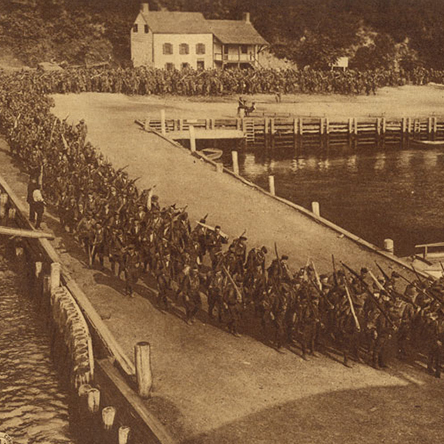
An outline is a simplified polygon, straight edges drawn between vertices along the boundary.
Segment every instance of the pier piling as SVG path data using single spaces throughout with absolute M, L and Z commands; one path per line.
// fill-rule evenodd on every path
M 233 172 L 238 175 L 239 175 L 238 155 L 238 152 L 236 151 L 232 151 L 232 156 L 233 168 Z
M 196 151 L 196 142 L 195 129 L 193 125 L 189 125 L 190 146 L 191 153 Z
M 60 263 L 54 262 L 51 265 L 50 280 L 50 284 L 51 294 L 54 294 L 56 291 L 60 286 L 60 276 L 61 268 Z
M 275 176 L 272 175 L 268 176 L 269 182 L 269 190 L 270 192 L 274 197 L 275 193 L 275 184 L 274 177 Z
M 161 131 L 162 135 L 166 136 L 166 124 L 165 111 L 163 108 L 161 111 Z
M 388 238 L 384 240 L 384 250 L 392 254 L 394 254 L 394 242 L 393 240 Z
M 312 211 L 316 216 L 320 217 L 320 207 L 319 202 L 312 202 Z
M 128 444 L 129 440 L 129 436 L 131 431 L 130 427 L 126 426 L 120 426 L 118 430 L 118 444 Z
M 139 397 L 140 396 L 143 398 L 149 398 L 153 380 L 151 368 L 151 359 L 150 344 L 147 342 L 138 342 L 135 347 L 135 359 L 136 377 Z

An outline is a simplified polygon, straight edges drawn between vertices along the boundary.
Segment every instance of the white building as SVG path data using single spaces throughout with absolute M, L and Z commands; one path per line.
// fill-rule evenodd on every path
M 249 13 L 244 14 L 243 20 L 206 20 L 201 13 L 187 12 L 150 11 L 148 3 L 143 3 L 131 31 L 131 58 L 134 66 L 147 66 L 170 69 L 179 69 L 190 67 L 196 69 L 223 68 L 227 66 L 252 67 L 258 66 L 258 53 L 267 43 L 257 32 L 251 23 Z

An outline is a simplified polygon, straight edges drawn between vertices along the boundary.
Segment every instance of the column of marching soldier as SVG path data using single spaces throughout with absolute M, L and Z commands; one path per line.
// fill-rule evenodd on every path
M 410 70 L 381 69 L 366 71 L 361 71 L 349 69 L 344 71 L 306 69 L 302 70 L 290 69 L 240 69 L 196 71 L 192 69 L 176 70 L 166 70 L 143 67 L 133 68 L 81 68 L 58 71 L 43 72 L 28 70 L 8 75 L 9 79 L 28 83 L 34 90 L 44 94 L 93 92 L 120 93 L 134 95 L 169 94 L 191 96 L 219 96 L 233 94 L 280 94 L 278 95 L 306 93 L 357 95 L 364 94 L 375 94 L 379 88 L 390 86 L 401 86 L 407 84 L 424 85 L 430 82 L 444 83 L 444 71 L 421 68 Z
M 124 276 L 127 295 L 132 295 L 136 283 L 146 272 L 157 279 L 159 306 L 166 309 L 172 304 L 184 305 L 188 324 L 192 324 L 202 307 L 202 294 L 207 297 L 209 318 L 217 314 L 217 320 L 237 337 L 243 327 L 256 318 L 260 323 L 265 342 L 279 349 L 300 344 L 303 356 L 332 346 L 343 353 L 344 364 L 349 365 L 351 359 L 360 361 L 364 358 L 376 367 L 386 366 L 387 347 L 395 342 L 400 357 L 411 357 L 426 349 L 429 371 L 440 377 L 444 335 L 444 289 L 442 280 L 431 282 L 418 276 L 413 282 L 398 274 L 380 268 L 378 280 L 369 269 L 357 271 L 347 265 L 334 263 L 332 273 L 319 275 L 312 261 L 293 274 L 287 264 L 288 257 L 279 255 L 275 246 L 270 264 L 267 247 L 248 249 L 244 234 L 231 241 L 216 227 L 210 227 L 204 218 L 192 228 L 186 209 L 170 205 L 162 208 L 152 189 L 140 192 L 123 168 L 116 170 L 86 139 L 87 128 L 83 120 L 74 126 L 58 119 L 50 113 L 52 101 L 31 84 L 24 83 L 18 76 L 9 81 L 0 80 L 0 130 L 6 135 L 12 154 L 22 161 L 35 181 L 41 180 L 45 199 L 58 209 L 62 226 L 76 237 L 85 250 L 89 265 L 104 267 L 106 257 L 111 270 L 118 276 Z

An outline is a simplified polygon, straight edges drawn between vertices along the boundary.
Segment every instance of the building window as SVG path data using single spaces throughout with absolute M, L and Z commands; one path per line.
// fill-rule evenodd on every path
M 182 70 L 187 69 L 190 67 L 189 63 L 185 62 L 181 64 L 181 68 Z
M 241 45 L 241 53 L 243 54 L 247 54 L 248 52 L 248 46 L 246 45 Z
M 197 63 L 197 69 L 200 70 L 204 70 L 205 68 L 205 64 L 204 60 L 198 60 Z
M 170 43 L 164 43 L 163 46 L 163 54 L 165 55 L 169 55 L 173 54 L 173 45 Z
M 136 33 L 138 32 L 138 24 L 134 24 L 133 27 L 133 32 Z
M 145 24 L 144 27 L 144 31 L 146 34 L 149 33 L 149 28 L 147 24 Z
M 173 71 L 175 68 L 175 67 L 174 63 L 166 63 L 165 68 L 165 69 L 169 71 Z
M 205 44 L 201 43 L 197 43 L 199 44 L 196 44 L 196 54 L 203 55 L 207 52 L 206 51 Z
M 184 55 L 189 54 L 189 45 L 185 43 L 183 43 L 179 45 L 179 54 Z

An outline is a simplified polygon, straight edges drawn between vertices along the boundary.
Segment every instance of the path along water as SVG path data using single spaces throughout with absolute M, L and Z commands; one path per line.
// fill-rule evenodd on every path
M 5 244 L 0 243 L 0 431 L 8 434 L 15 444 L 41 443 L 50 444 L 74 443 L 74 439 L 70 436 L 67 394 L 59 384 L 57 376 L 52 364 L 50 353 L 50 339 L 46 331 L 43 319 L 29 293 L 25 273 L 18 270 L 17 263 L 13 263 L 8 256 Z
M 293 146 L 275 148 L 253 147 L 239 152 L 240 175 L 267 189 L 269 175 L 275 175 L 276 194 L 310 209 L 312 201 L 319 201 L 322 216 L 373 244 L 382 247 L 384 239 L 389 238 L 395 240 L 395 251 L 398 256 L 406 256 L 413 253 L 415 244 L 444 241 L 442 221 L 444 214 L 444 149 L 416 149 L 402 147 L 400 143 L 385 146 L 359 145 L 354 148 L 347 144 L 327 148 L 319 142 L 297 148 Z M 231 145 L 225 144 L 223 161 L 226 166 L 231 168 Z

